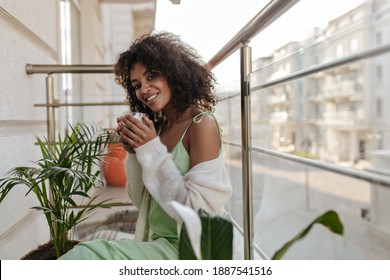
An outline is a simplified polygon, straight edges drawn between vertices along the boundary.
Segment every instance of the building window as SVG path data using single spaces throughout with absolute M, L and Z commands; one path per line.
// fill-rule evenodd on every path
M 343 53 L 343 46 L 340 44 L 338 44 L 337 46 L 336 44 L 335 51 L 336 58 L 338 58 L 342 57 Z
M 375 41 L 376 45 L 381 45 L 382 43 L 382 31 L 381 33 L 380 31 L 376 33 L 375 36 Z
M 381 133 L 379 133 L 378 148 L 379 150 L 383 150 L 384 148 L 384 141 L 383 137 Z
M 375 72 L 376 76 L 376 79 L 377 83 L 381 83 L 383 79 L 383 72 L 382 65 L 377 65 L 376 68 Z
M 376 114 L 377 118 L 381 118 L 383 114 L 383 107 L 382 98 L 378 97 L 380 98 L 377 98 L 376 103 Z
M 352 38 L 354 39 L 351 39 L 349 43 L 350 51 L 353 52 L 357 51 L 359 46 L 358 45 L 358 39 L 356 38 Z

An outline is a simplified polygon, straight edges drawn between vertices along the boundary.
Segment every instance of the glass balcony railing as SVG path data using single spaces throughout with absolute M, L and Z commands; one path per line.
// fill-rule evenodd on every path
M 347 234 L 341 238 L 319 228 L 287 254 L 286 258 L 295 259 L 389 259 L 390 219 L 385 218 L 390 210 L 382 200 L 390 195 L 389 159 L 389 123 L 383 120 L 389 115 L 383 111 L 386 93 L 382 62 L 390 61 L 390 45 L 384 42 L 380 45 L 366 41 L 373 23 L 368 21 L 370 10 L 368 5 L 360 5 L 340 17 L 337 21 L 357 21 L 337 26 L 333 21 L 320 32 L 319 30 L 298 42 L 287 41 L 269 55 L 262 57 L 253 57 L 250 64 L 254 70 L 246 74 L 245 67 L 251 68 L 245 60 L 245 50 L 257 34 L 261 35 L 261 28 L 250 31 L 244 27 L 235 37 L 240 42 L 241 58 L 234 67 L 241 67 L 241 78 L 237 77 L 235 90 L 229 90 L 224 86 L 219 87 L 220 94 L 224 97 L 217 110 L 224 127 L 227 160 L 235 188 L 229 211 L 242 227 L 253 231 L 246 234 L 254 236 L 254 242 L 269 256 L 317 215 L 329 209 L 337 211 L 345 225 Z M 220 51 L 221 56 L 234 46 L 234 38 Z M 228 67 L 216 57 L 219 64 L 215 71 L 221 72 Z M 253 20 L 259 22 L 269 10 L 265 9 Z M 285 9 L 282 17 L 294 17 L 292 10 Z M 251 193 L 249 207 L 245 203 L 247 193 Z M 249 134 L 244 133 L 246 124 L 250 127 Z M 253 228 L 244 224 L 253 222 Z M 266 30 L 272 33 L 272 25 Z M 245 88 L 249 84 L 249 94 Z

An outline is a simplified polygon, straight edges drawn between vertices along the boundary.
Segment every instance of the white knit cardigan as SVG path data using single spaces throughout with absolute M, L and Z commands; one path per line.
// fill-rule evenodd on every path
M 167 150 L 166 146 L 162 144 L 158 136 L 151 141 L 135 149 L 135 154 L 129 153 L 126 163 L 126 172 L 128 180 L 127 185 L 127 191 L 135 206 L 140 209 L 140 215 L 138 219 L 135 236 L 135 240 L 142 241 L 150 240 L 151 233 L 147 225 L 149 201 L 149 193 L 166 212 L 180 223 L 180 218 L 171 207 L 170 202 L 175 201 L 190 207 L 196 211 L 202 209 L 211 214 L 216 215 L 224 212 L 224 206 L 230 198 L 232 193 L 232 188 L 223 158 L 223 153 L 221 152 L 218 158 L 200 163 L 194 166 L 183 176 L 175 165 L 171 155 Z

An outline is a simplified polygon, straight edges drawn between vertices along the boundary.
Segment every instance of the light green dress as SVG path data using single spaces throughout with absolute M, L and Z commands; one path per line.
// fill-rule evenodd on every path
M 95 260 L 172 260 L 178 259 L 178 248 L 179 240 L 176 221 L 167 214 L 150 195 L 150 204 L 148 218 L 148 222 L 150 229 L 153 233 L 151 237 L 152 241 L 142 242 L 131 240 L 112 240 L 110 241 L 98 239 L 80 243 L 67 253 L 60 257 L 61 260 L 83 260 L 81 259 Z M 182 142 L 183 139 L 190 125 L 194 122 L 198 122 L 206 113 L 202 113 L 194 118 L 183 134 L 180 140 L 170 152 L 174 162 L 183 175 L 188 172 L 190 164 L 190 158 Z

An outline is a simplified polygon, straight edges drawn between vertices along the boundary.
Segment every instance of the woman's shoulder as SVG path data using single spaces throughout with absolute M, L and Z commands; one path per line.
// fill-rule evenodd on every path
M 213 113 L 211 112 L 201 112 L 194 116 L 190 128 L 192 127 L 192 130 L 197 131 L 203 131 L 201 132 L 216 130 L 217 132 L 219 127 L 217 121 Z
M 219 147 L 220 137 L 220 132 L 218 124 L 214 116 L 206 112 L 198 115 L 194 117 L 193 121 L 188 130 L 189 141 L 193 144 L 204 145 L 210 145 L 217 144 Z
M 200 118 L 195 119 L 189 127 L 184 144 L 190 156 L 190 162 L 191 166 L 195 166 L 198 163 L 214 159 L 218 157 L 221 146 L 221 141 L 219 129 L 215 119 L 210 114 L 205 114 Z

